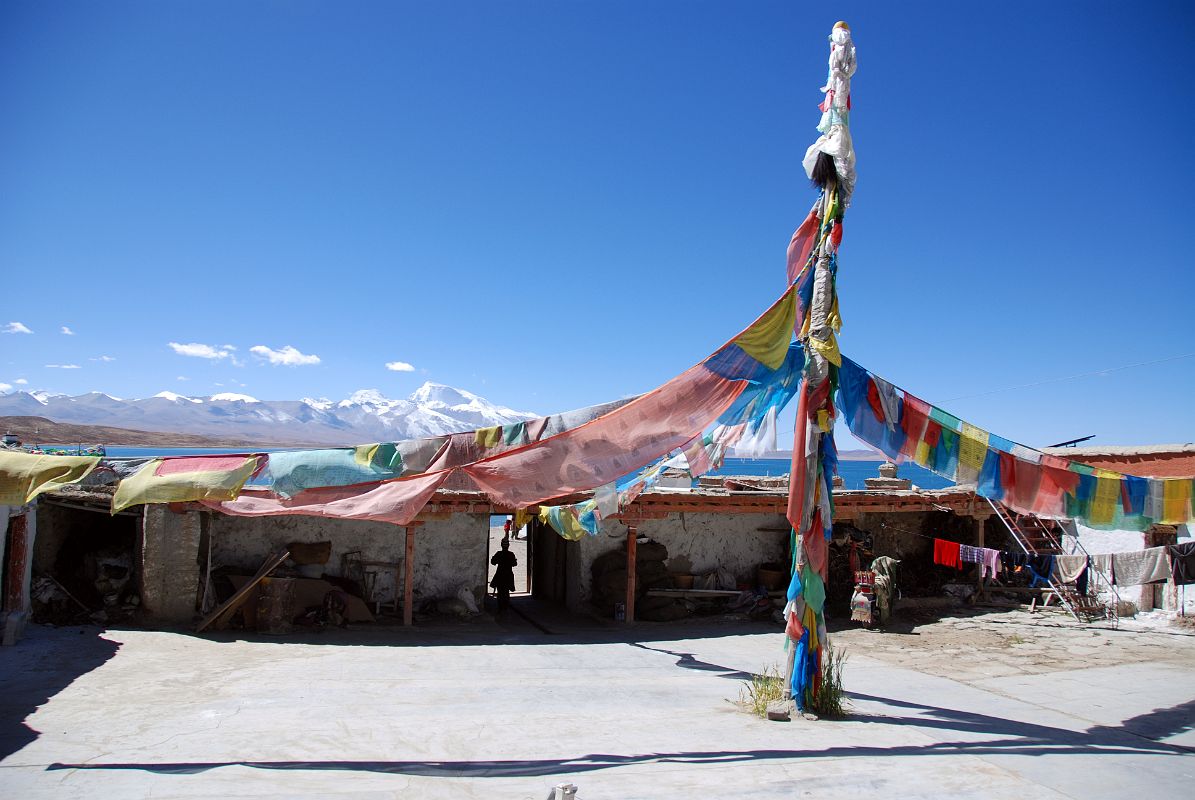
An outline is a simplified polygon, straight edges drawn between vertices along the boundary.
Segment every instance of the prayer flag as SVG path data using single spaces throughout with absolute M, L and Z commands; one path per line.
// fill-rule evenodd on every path
M 0 450 L 0 505 L 19 506 L 31 501 L 40 494 L 77 482 L 89 474 L 101 460 L 97 457 L 82 457 L 32 454 Z
M 253 455 L 214 455 L 153 459 L 133 475 L 120 482 L 112 499 L 112 514 L 132 505 L 206 500 L 225 501 L 236 498 L 244 485 L 265 463 L 265 456 Z

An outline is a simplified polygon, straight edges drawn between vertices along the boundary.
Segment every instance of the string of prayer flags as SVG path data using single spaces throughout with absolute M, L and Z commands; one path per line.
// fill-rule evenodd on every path
M 853 435 L 897 461 L 909 460 L 960 484 L 975 484 L 977 494 L 997 500 L 1017 512 L 1048 518 L 1073 518 L 1092 528 L 1144 530 L 1154 523 L 1181 524 L 1195 521 L 1195 508 L 1192 503 L 1195 483 L 1191 478 L 1146 478 L 1100 469 L 1038 451 L 983 430 L 892 385 L 870 373 L 846 357 L 839 372 L 838 406 Z

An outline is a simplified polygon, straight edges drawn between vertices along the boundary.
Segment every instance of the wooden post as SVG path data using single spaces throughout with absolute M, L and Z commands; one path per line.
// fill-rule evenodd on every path
M 525 525 L 526 533 L 526 547 L 524 555 L 525 581 L 527 594 L 530 595 L 532 591 L 533 563 L 532 564 L 534 544 L 533 542 L 534 532 L 532 521 L 530 521 Z
M 627 577 L 624 621 L 627 625 L 634 623 L 635 602 L 637 583 L 637 526 L 628 524 L 627 533 L 627 554 L 626 569 Z
M 985 518 L 973 517 L 973 523 L 975 530 L 975 546 L 981 549 L 985 547 Z M 982 561 L 977 566 L 976 581 L 977 599 L 982 599 L 986 593 L 984 577 L 984 565 Z
M 405 527 L 404 587 L 403 612 L 403 626 L 413 626 L 413 569 L 416 526 L 412 525 Z
M 27 514 L 21 514 L 3 519 L 7 527 L 8 544 L 7 549 L 8 568 L 4 583 L 6 592 L 0 602 L 0 609 L 15 614 L 21 614 L 30 610 L 29 580 L 31 556 L 28 539 Z

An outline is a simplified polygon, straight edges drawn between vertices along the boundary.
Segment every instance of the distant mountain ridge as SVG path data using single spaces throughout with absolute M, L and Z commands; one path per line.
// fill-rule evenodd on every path
M 63 423 L 133 428 L 138 430 L 191 434 L 247 442 L 297 441 L 333 445 L 346 445 L 434 436 L 486 427 L 511 424 L 538 416 L 534 413 L 514 410 L 491 402 L 467 391 L 428 381 L 405 399 L 390 399 L 373 389 L 359 390 L 345 400 L 312 399 L 265 401 L 243 394 L 223 393 L 205 397 L 191 397 L 164 390 L 151 398 L 126 400 L 98 392 L 74 396 L 23 391 L 0 395 L 0 416 L 37 416 Z

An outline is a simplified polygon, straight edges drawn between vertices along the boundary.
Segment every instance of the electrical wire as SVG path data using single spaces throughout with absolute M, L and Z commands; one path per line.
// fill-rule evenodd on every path
M 1128 369 L 1147 366 L 1174 361 L 1195 356 L 1194 352 L 1148 361 L 1131 364 L 1067 376 L 1048 379 L 1031 383 L 994 389 L 978 393 L 947 398 L 941 402 L 949 402 L 986 396 L 1002 392 L 1036 387 L 1048 384 L 1088 377 L 1103 375 Z

